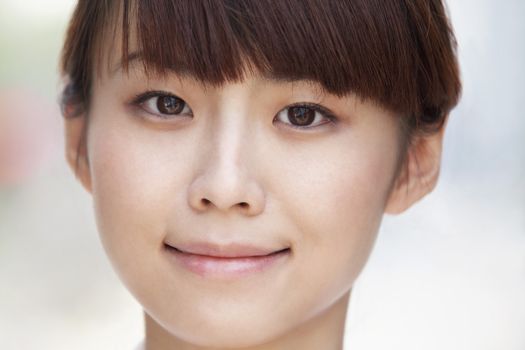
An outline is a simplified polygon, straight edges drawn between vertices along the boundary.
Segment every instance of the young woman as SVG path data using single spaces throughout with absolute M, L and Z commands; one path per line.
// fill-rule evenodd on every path
M 62 56 L 62 72 L 67 84 L 63 96 L 68 161 L 83 186 L 92 194 L 98 228 L 103 245 L 121 280 L 145 309 L 146 349 L 341 349 L 347 308 L 353 284 L 368 258 L 384 213 L 401 213 L 433 189 L 438 178 L 444 126 L 448 114 L 458 101 L 460 85 L 454 38 L 441 0 L 282 0 L 144 0 L 128 1 L 80 0 L 71 20 Z

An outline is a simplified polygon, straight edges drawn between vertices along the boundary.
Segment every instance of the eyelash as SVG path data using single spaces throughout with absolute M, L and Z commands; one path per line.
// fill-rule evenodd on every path
M 287 106 L 279 111 L 274 117 L 273 122 L 279 122 L 286 125 L 290 128 L 298 130 L 305 130 L 317 128 L 326 124 L 335 124 L 337 121 L 337 117 L 328 109 L 316 103 L 298 103 Z M 170 120 L 170 115 L 185 116 L 193 116 L 193 113 L 185 101 L 177 96 L 165 91 L 149 91 L 138 95 L 132 100 L 131 105 L 138 107 L 147 113 L 163 120 Z M 296 108 L 303 109 L 314 112 L 314 121 L 320 118 L 326 121 L 313 126 L 310 125 L 306 126 L 297 125 L 290 123 L 279 121 L 279 117 L 285 114 L 289 120 L 290 114 L 290 108 Z M 169 114 L 163 113 L 158 110 L 158 99 L 155 105 L 158 112 L 151 111 L 151 107 L 145 107 L 146 103 L 153 102 L 155 98 L 167 97 L 176 99 L 184 104 L 184 107 L 180 113 Z M 189 109 L 189 111 L 182 113 L 185 109 Z

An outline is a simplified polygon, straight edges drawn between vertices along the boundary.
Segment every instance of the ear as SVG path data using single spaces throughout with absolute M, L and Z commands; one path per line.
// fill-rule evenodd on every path
M 67 162 L 77 178 L 88 192 L 91 193 L 92 189 L 91 184 L 91 178 L 87 148 L 87 123 L 85 114 L 81 114 L 73 117 L 64 116 L 65 126 L 65 151 Z
M 400 214 L 406 210 L 434 189 L 438 181 L 441 163 L 442 147 L 445 124 L 437 133 L 429 135 L 422 135 L 416 136 L 409 147 L 402 167 L 392 189 L 385 208 L 385 213 L 392 214 Z

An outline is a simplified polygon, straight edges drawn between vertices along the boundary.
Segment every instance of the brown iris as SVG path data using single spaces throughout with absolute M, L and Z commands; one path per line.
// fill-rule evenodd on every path
M 157 99 L 157 107 L 159 111 L 163 114 L 178 114 L 183 111 L 185 106 L 185 102 L 181 99 L 174 96 L 159 96 Z
M 288 107 L 288 117 L 291 123 L 298 126 L 306 126 L 311 124 L 315 119 L 315 115 L 316 111 L 311 108 L 299 106 L 294 107 Z

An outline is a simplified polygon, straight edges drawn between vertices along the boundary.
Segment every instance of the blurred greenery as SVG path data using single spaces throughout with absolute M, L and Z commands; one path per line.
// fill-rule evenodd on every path
M 10 2 L 3 0 L 0 4 L 0 87 L 15 86 L 27 86 L 49 98 L 56 98 L 59 79 L 58 74 L 58 58 L 66 24 L 66 17 L 51 13 L 45 16 L 25 16 L 24 12 L 14 11 L 9 6 Z M 32 6 L 31 0 L 25 5 Z M 68 2 L 72 4 L 73 0 Z

